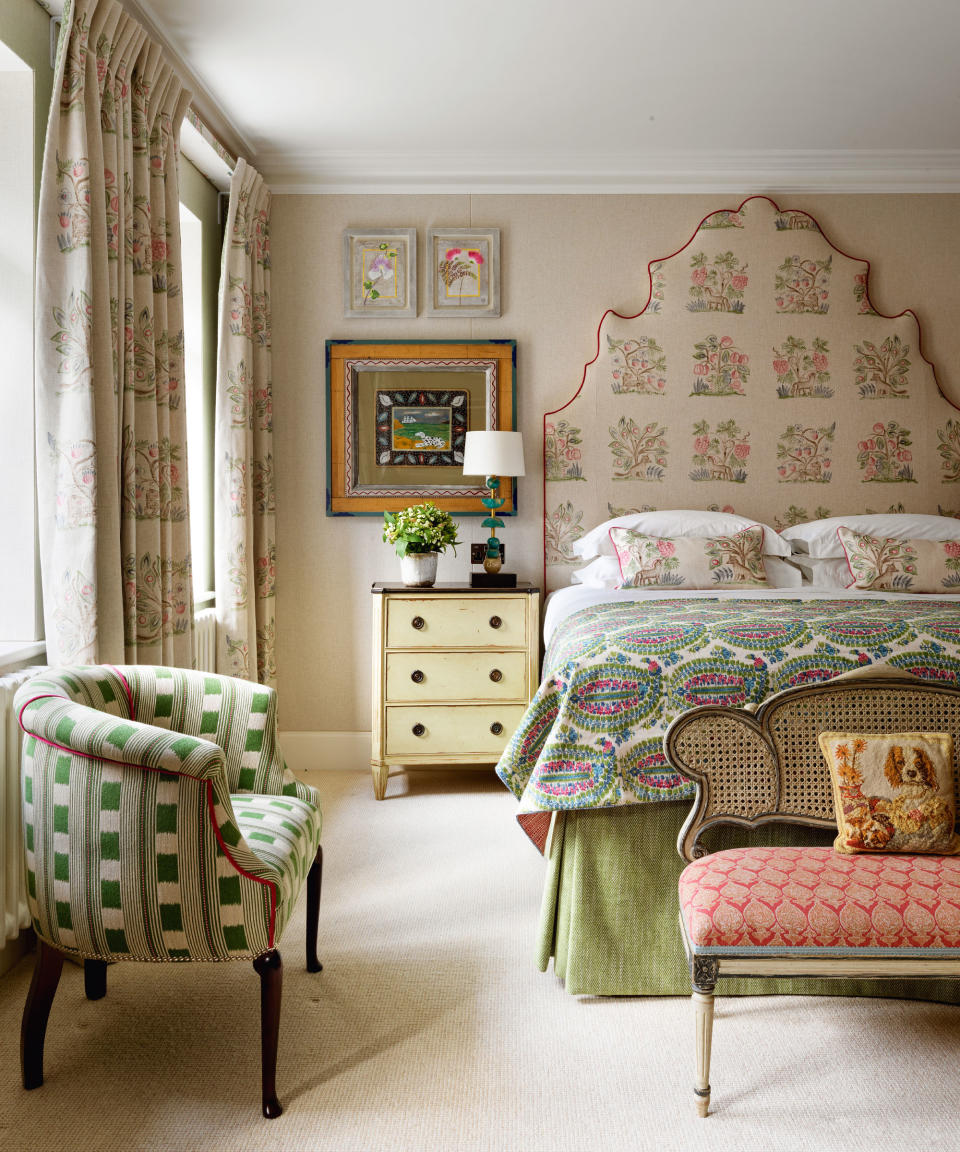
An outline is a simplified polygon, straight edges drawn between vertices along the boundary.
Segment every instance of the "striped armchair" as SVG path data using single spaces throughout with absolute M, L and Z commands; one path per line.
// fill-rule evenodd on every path
M 307 969 L 319 972 L 316 947 L 322 863 L 320 804 L 315 790 L 295 780 L 286 769 L 277 743 L 276 694 L 271 688 L 208 673 L 148 666 L 81 666 L 48 672 L 24 684 L 14 699 L 24 736 L 22 760 L 22 804 L 29 907 L 40 946 L 20 1032 L 23 1084 L 28 1090 L 43 1083 L 43 1046 L 47 1020 L 65 955 L 84 960 L 86 995 L 93 1000 L 106 994 L 106 964 L 115 961 L 175 962 L 249 959 L 261 978 L 262 1112 L 268 1119 L 282 1113 L 274 1085 L 283 969 L 277 944 L 303 884 L 307 882 Z

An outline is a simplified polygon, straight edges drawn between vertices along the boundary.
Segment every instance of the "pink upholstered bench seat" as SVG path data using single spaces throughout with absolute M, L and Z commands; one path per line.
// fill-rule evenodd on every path
M 679 880 L 680 906 L 688 939 L 695 953 L 709 955 L 712 949 L 780 952 L 784 949 L 837 951 L 908 952 L 921 949 L 927 957 L 942 951 L 956 957 L 960 948 L 960 857 L 887 854 L 840 855 L 831 848 L 753 847 L 721 851 L 694 861 L 685 868 Z

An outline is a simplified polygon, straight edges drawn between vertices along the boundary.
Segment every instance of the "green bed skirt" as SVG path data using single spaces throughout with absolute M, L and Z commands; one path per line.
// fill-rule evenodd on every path
M 686 801 L 645 804 L 602 810 L 557 813 L 547 847 L 547 871 L 539 925 L 538 964 L 546 972 L 551 956 L 568 993 L 584 995 L 689 995 L 691 982 L 680 936 L 677 881 L 684 864 L 676 849 L 677 836 L 691 803 Z M 760 979 L 728 978 L 718 984 L 719 995 L 789 993 L 811 995 L 886 996 L 960 1003 L 960 980 L 895 981 L 816 979 Z M 756 832 L 730 827 L 713 829 L 702 838 L 710 851 L 749 844 L 830 844 L 836 832 L 792 826 L 769 826 Z

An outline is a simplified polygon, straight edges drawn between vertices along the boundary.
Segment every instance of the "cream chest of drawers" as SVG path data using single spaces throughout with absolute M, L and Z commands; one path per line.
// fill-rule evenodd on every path
M 384 798 L 390 765 L 417 766 L 496 763 L 538 686 L 539 660 L 539 590 L 524 584 L 508 589 L 472 589 L 469 585 L 441 584 L 428 588 L 411 588 L 398 584 L 376 583 L 373 587 L 372 773 L 376 798 Z

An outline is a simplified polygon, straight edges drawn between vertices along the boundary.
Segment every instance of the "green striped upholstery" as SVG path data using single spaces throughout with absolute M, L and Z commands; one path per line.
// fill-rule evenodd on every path
M 272 689 L 205 673 L 150 667 L 82 666 L 42 674 L 20 688 L 15 702 L 25 734 L 22 762 L 23 813 L 29 902 L 36 933 L 56 948 L 84 957 L 118 960 L 210 960 L 255 957 L 275 946 L 316 854 L 321 832 L 320 805 L 315 790 L 293 780 L 280 755 L 276 727 L 276 696 Z

